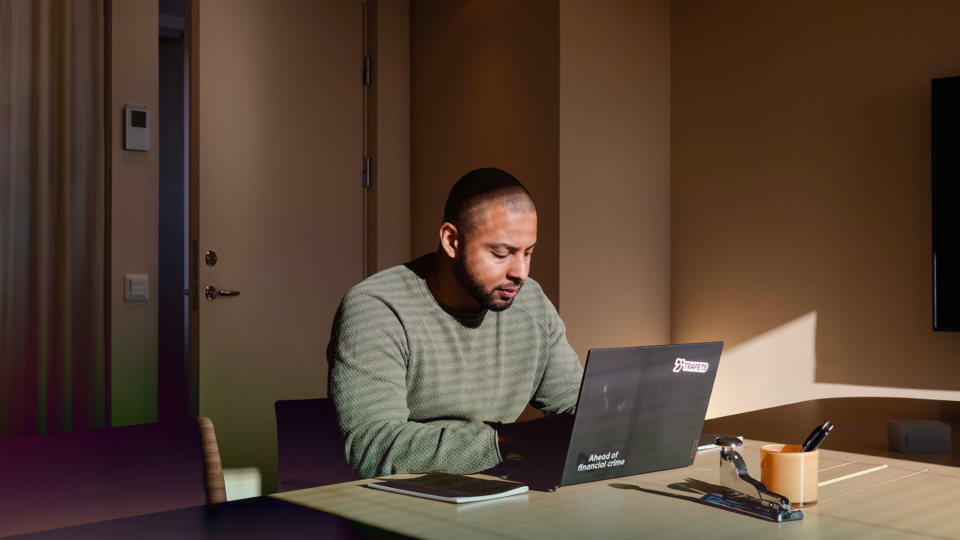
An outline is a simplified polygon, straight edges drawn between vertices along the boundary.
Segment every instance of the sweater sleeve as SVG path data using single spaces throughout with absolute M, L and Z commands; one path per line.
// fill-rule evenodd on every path
M 583 371 L 576 353 L 568 343 L 565 333 L 565 326 L 552 303 L 544 295 L 541 316 L 541 326 L 546 334 L 545 346 L 546 364 L 543 375 L 531 401 L 531 405 L 547 414 L 575 412 Z
M 472 473 L 495 466 L 500 460 L 495 429 L 483 423 L 452 420 L 440 420 L 432 422 L 415 422 L 409 420 L 406 383 L 406 362 L 408 347 L 405 329 L 399 317 L 383 300 L 351 291 L 343 300 L 335 318 L 328 355 L 330 365 L 329 396 L 333 401 L 341 432 L 345 439 L 346 462 L 363 478 L 393 474 L 438 471 L 460 474 Z

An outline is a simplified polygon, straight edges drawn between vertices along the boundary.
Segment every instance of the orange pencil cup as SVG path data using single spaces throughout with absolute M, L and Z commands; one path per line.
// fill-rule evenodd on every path
M 807 508 L 815 506 L 818 500 L 818 478 L 819 450 L 800 453 L 801 445 L 766 445 L 761 448 L 761 481 L 769 490 L 786 497 L 791 501 L 792 508 Z

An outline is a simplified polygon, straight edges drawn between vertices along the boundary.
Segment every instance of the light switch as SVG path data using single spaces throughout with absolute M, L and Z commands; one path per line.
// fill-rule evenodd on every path
M 127 274 L 124 278 L 124 300 L 128 302 L 146 302 L 148 299 L 148 275 L 144 274 Z

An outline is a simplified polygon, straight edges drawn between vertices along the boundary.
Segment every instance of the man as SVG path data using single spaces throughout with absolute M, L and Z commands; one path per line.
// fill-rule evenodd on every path
M 556 424 L 566 424 L 576 404 L 582 372 L 578 358 L 566 340 L 564 325 L 537 283 L 527 277 L 537 237 L 537 215 L 531 196 L 515 178 L 503 171 L 489 168 L 472 171 L 454 185 L 446 203 L 438 250 L 406 264 L 377 273 L 351 289 L 343 299 L 335 319 L 328 354 L 330 369 L 329 390 L 345 440 L 346 460 L 362 478 L 398 473 L 436 471 L 472 473 L 496 466 L 509 452 L 526 450 L 541 431 Z M 548 418 L 511 425 L 529 403 L 546 414 Z

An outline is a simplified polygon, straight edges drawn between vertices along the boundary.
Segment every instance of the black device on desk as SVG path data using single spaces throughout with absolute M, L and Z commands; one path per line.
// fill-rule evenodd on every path
M 589 350 L 572 429 L 561 430 L 542 441 L 543 448 L 534 454 L 505 460 L 485 473 L 527 483 L 534 489 L 547 489 L 662 470 L 690 466 L 694 461 L 723 346 L 723 342 Z

